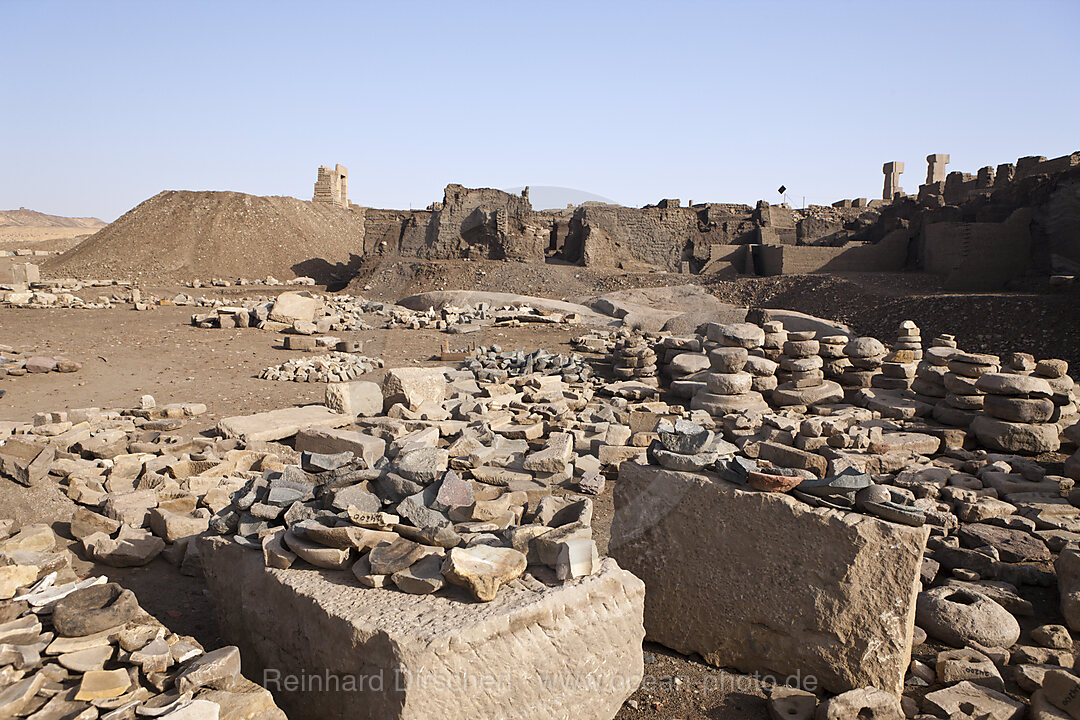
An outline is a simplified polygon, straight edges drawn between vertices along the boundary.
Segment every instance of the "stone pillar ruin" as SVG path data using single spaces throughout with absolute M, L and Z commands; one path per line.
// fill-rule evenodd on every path
M 313 202 L 323 202 L 335 204 L 347 209 L 349 205 L 348 194 L 348 170 L 345 166 L 338 164 L 333 168 L 325 166 L 319 166 L 317 173 L 317 178 L 314 188 Z
M 885 175 L 883 194 L 883 199 L 887 201 L 891 201 L 895 198 L 897 194 L 903 194 L 903 189 L 899 186 L 900 176 L 904 171 L 904 163 L 901 161 L 894 161 L 883 164 L 883 172 Z
M 926 157 L 928 165 L 926 184 L 932 184 L 946 180 L 947 174 L 945 167 L 950 161 L 950 155 L 946 154 L 931 154 Z

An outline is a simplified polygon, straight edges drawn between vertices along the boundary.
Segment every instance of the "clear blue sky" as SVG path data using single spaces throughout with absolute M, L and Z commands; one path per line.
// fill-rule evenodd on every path
M 447 183 L 492 187 L 555 185 L 579 188 L 637 206 L 666 197 L 721 202 L 775 201 L 782 182 L 794 204 L 881 195 L 883 161 L 905 160 L 904 189 L 914 192 L 925 177 L 926 154 L 951 153 L 950 169 L 967 171 L 1033 154 L 1054 157 L 1080 149 L 1080 2 L 1073 0 L 890 2 L 377 2 L 67 2 L 0 0 L 0 210 L 22 206 L 63 215 L 97 215 L 109 221 L 163 189 L 215 189 L 310 198 L 318 164 L 348 165 L 352 201 L 376 207 L 423 207 L 440 198 Z

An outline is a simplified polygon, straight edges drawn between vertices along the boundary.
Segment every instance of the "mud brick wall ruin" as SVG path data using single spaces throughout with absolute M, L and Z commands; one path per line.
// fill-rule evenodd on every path
M 349 208 L 348 193 L 348 169 L 338 163 L 333 169 L 325 166 L 318 167 L 317 178 L 314 188 L 313 202 L 322 202 L 335 204 L 345 208 Z
M 944 276 L 949 287 L 968 290 L 1001 288 L 1030 271 L 1080 273 L 1080 152 L 1050 160 L 1034 156 L 971 173 L 948 171 L 949 154 L 927 155 L 926 181 L 915 195 L 905 195 L 899 181 L 905 165 L 900 160 L 883 164 L 885 200 L 856 199 L 800 209 L 760 201 L 755 206 L 721 203 L 682 204 L 676 198 L 639 208 L 592 202 L 557 210 L 533 210 L 526 188 L 519 196 L 494 189 L 447 185 L 443 199 L 424 210 L 388 210 L 351 205 L 347 193 L 347 169 L 340 165 L 319 168 L 314 201 L 335 204 L 364 218 L 362 255 L 392 255 L 432 260 L 463 258 L 542 262 L 550 259 L 605 270 L 772 275 L 823 272 L 920 270 Z

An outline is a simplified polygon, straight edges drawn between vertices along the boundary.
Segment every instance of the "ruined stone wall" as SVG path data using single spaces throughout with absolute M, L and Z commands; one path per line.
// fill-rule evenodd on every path
M 420 256 L 431 259 L 472 257 L 494 259 L 532 260 L 543 257 L 550 240 L 551 220 L 541 213 L 534 213 L 527 197 L 512 195 L 499 190 L 486 188 L 474 189 L 452 184 L 445 189 L 443 203 L 435 212 Z
M 678 271 L 682 260 L 694 256 L 694 242 L 701 237 L 697 229 L 697 213 L 691 208 L 664 209 L 656 207 L 638 209 L 609 205 L 585 205 L 576 209 L 569 232 L 578 236 L 572 244 L 568 239 L 567 247 L 581 248 L 579 256 L 567 255 L 567 260 L 598 268 L 629 269 L 643 265 L 655 266 L 670 271 Z
M 324 202 L 338 205 L 344 208 L 349 208 L 348 191 L 348 169 L 339 164 L 332 168 L 323 165 L 317 169 L 317 179 L 314 186 L 313 202 Z
M 850 243 L 842 247 L 779 245 L 753 246 L 754 266 L 759 275 L 797 274 L 836 272 L 894 272 L 903 270 L 907 262 L 911 234 L 904 230 L 896 230 L 877 243 Z
M 921 266 L 928 272 L 945 276 L 945 287 L 958 290 L 992 290 L 1004 288 L 1010 280 L 1023 276 L 1029 267 L 1031 254 L 1031 221 L 1033 213 L 1030 208 L 1022 208 L 1015 211 L 1004 223 L 940 222 L 923 226 L 920 242 Z

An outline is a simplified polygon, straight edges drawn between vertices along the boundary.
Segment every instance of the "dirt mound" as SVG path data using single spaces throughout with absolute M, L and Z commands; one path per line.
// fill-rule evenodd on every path
M 328 204 L 306 202 L 287 197 L 261 197 L 232 192 L 190 191 L 165 191 L 145 201 L 68 252 L 46 263 L 42 269 L 47 275 L 176 282 L 195 279 L 242 277 L 255 279 L 271 275 L 281 280 L 308 275 L 325 284 L 350 275 L 349 265 L 358 263 L 363 246 L 364 214 Z
M 18 210 L 0 211 L 0 227 L 16 226 L 21 227 L 58 227 L 95 229 L 103 227 L 107 224 L 98 218 L 88 217 L 78 218 L 50 215 L 20 207 Z

